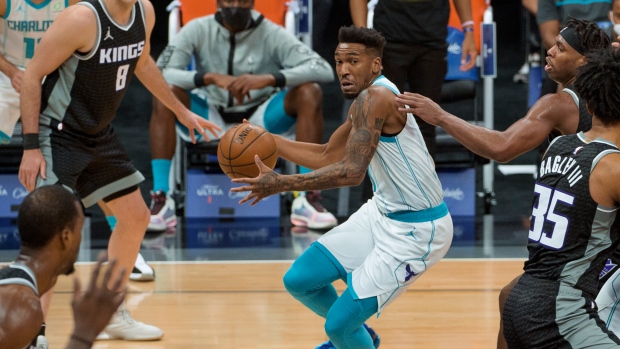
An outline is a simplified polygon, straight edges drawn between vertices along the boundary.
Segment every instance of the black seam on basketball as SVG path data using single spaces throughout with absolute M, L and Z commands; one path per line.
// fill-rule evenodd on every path
M 251 146 L 255 141 L 268 132 L 266 130 L 260 134 L 256 137 L 249 143 L 244 147 L 240 154 L 235 157 L 231 157 L 230 159 L 231 161 L 241 156 L 247 148 Z M 230 145 L 232 147 L 233 142 L 231 140 Z M 230 156 L 230 151 L 229 154 Z
M 240 164 L 235 164 L 234 166 L 230 166 L 226 164 L 223 164 L 224 166 L 235 167 L 239 167 L 251 165 L 256 163 L 253 160 L 252 162 Z M 269 159 L 271 157 L 277 153 L 277 147 L 273 152 L 261 160 L 262 161 Z M 223 163 L 219 163 L 221 164 Z

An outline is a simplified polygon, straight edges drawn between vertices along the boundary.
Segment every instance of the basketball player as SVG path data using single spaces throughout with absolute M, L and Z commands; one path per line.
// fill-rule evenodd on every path
M 364 329 L 363 324 L 370 316 L 381 311 L 405 291 L 409 285 L 444 256 L 452 242 L 453 230 L 451 217 L 444 202 L 441 186 L 413 115 L 399 113 L 394 97 L 400 91 L 381 74 L 381 56 L 385 40 L 376 30 L 351 26 L 340 28 L 338 45 L 335 52 L 336 70 L 345 98 L 354 99 L 346 121 L 333 134 L 327 144 L 319 145 L 291 141 L 275 135 L 280 157 L 315 170 L 307 174 L 281 175 L 270 170 L 256 157 L 261 173 L 256 179 L 232 179 L 236 183 L 249 184 L 231 190 L 235 192 L 252 191 L 240 203 L 250 202 L 254 204 L 269 195 L 292 190 L 317 190 L 360 184 L 367 171 L 374 186 L 374 196 L 345 222 L 324 235 L 298 258 L 284 276 L 284 283 L 290 294 L 317 314 L 326 318 L 325 329 L 330 340 L 318 348 L 373 348 L 379 346 L 379 338 L 372 332 Z M 332 283 L 339 278 L 346 281 L 348 287 L 339 298 Z
M 535 196 L 528 247 L 529 257 L 524 266 L 525 271 L 509 295 L 503 310 L 504 334 L 509 348 L 620 348 L 620 339 L 605 327 L 605 323 L 598 317 L 594 296 L 597 292 L 597 281 L 605 261 L 617 246 L 620 239 L 618 212 L 620 205 L 620 152 L 616 144 L 620 144 L 620 103 L 617 98 L 617 80 L 620 75 L 620 53 L 617 49 L 607 48 L 588 54 L 587 62 L 580 69 L 574 85 L 577 92 L 586 102 L 592 117 L 593 126 L 589 132 L 555 138 L 547 150 L 540 167 L 540 174 L 534 190 Z
M 109 258 L 118 260 L 119 267 L 132 270 L 149 220 L 149 212 L 137 186 L 144 178 L 134 167 L 117 138 L 110 124 L 134 72 L 146 87 L 173 111 L 184 125 L 206 137 L 205 128 L 215 134 L 219 128 L 192 113 L 179 102 L 170 91 L 155 63 L 149 56 L 150 36 L 154 23 L 154 10 L 149 0 L 89 0 L 77 4 L 62 12 L 46 32 L 24 74 L 21 89 L 24 96 L 20 103 L 23 126 L 24 153 L 19 174 L 20 181 L 29 190 L 45 184 L 58 183 L 77 191 L 86 207 L 102 201 L 119 220 L 108 244 Z M 133 320 L 122 306 L 99 338 L 139 340 L 159 339 L 164 334 L 158 328 Z M 46 76 L 45 83 L 41 86 L 42 79 Z
M 35 343 L 43 317 L 39 296 L 48 291 L 56 282 L 58 275 L 70 275 L 74 270 L 74 263 L 77 258 L 81 239 L 81 232 L 84 221 L 83 208 L 75 195 L 58 185 L 51 185 L 38 188 L 29 194 L 20 206 L 17 221 L 21 243 L 21 248 L 16 261 L 0 270 L 0 348 L 11 349 L 25 348 L 31 342 Z M 125 293 L 121 287 L 124 271 L 120 271 L 113 283 L 111 279 L 111 273 L 117 261 L 111 260 L 101 284 L 97 284 L 100 268 L 105 255 L 101 254 L 98 262 L 92 274 L 88 289 L 82 295 L 79 279 L 75 279 L 74 297 L 72 302 L 75 326 L 67 348 L 89 348 L 95 337 L 105 326 L 122 301 Z
M 593 22 L 571 19 L 556 38 L 556 43 L 548 52 L 546 70 L 552 79 L 563 86 L 562 93 L 548 94 L 540 98 L 532 107 L 524 117 L 502 132 L 470 124 L 466 121 L 443 110 L 431 100 L 423 96 L 406 92 L 396 97 L 396 101 L 401 104 L 400 110 L 404 113 L 413 111 L 417 115 L 431 124 L 442 127 L 457 140 L 473 152 L 498 162 L 507 162 L 522 154 L 535 148 L 547 139 L 562 134 L 566 135 L 591 130 L 591 117 L 586 108 L 585 103 L 575 92 L 573 86 L 577 72 L 577 68 L 585 62 L 585 54 L 594 50 L 609 47 L 610 40 L 606 33 Z M 500 313 L 501 313 L 505 299 L 520 276 L 505 286 L 500 295 Z M 498 337 L 498 348 L 506 348 L 501 325 Z M 405 108 L 407 104 L 411 109 Z
M 23 71 L 33 56 L 34 50 L 46 29 L 66 6 L 77 2 L 80 0 L 56 0 L 52 1 L 46 0 L 0 0 L 0 15 L 2 24 L 0 28 L 0 143 L 8 143 L 12 136 L 15 125 L 19 118 L 19 95 Z
M 34 54 L 34 51 L 45 31 L 62 10 L 68 5 L 76 4 L 80 0 L 56 0 L 52 1 L 46 0 L 0 0 L 0 21 L 4 23 L 0 28 L 0 143 L 8 143 L 14 131 L 15 124 L 19 118 L 19 93 L 23 71 Z M 154 273 L 151 267 L 145 262 L 143 257 L 139 254 L 133 270 L 130 276 L 130 280 L 141 281 L 149 281 L 154 279 Z M 102 206 L 111 229 L 114 230 L 115 218 Z M 44 299 L 44 315 L 47 311 L 47 303 Z

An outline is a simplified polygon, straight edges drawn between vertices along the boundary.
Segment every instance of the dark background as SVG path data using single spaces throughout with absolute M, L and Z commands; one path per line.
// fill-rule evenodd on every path
M 523 27 L 524 13 L 520 1 L 493 1 L 494 16 L 497 26 L 498 75 L 495 81 L 495 128 L 502 130 L 526 114 L 527 106 L 527 85 L 513 84 L 512 76 L 524 62 L 525 50 Z M 142 195 L 149 204 L 152 184 L 150 160 L 150 141 L 148 135 L 152 97 L 137 79 L 133 79 L 125 98 L 118 111 L 114 124 L 116 130 L 138 169 L 143 173 L 146 179 L 141 185 Z M 348 1 L 314 0 L 315 33 L 323 32 L 323 35 L 314 34 L 314 49 L 333 65 L 333 53 L 337 44 L 337 31 L 342 26 L 351 24 Z M 499 216 L 505 215 L 507 220 L 519 219 L 528 214 L 531 207 L 531 192 L 533 180 L 530 176 L 519 175 L 507 177 L 496 171 L 495 186 L 498 204 L 492 210 Z M 337 81 L 322 86 L 324 95 L 325 131 L 324 139 L 327 140 L 341 122 L 343 100 Z M 167 0 L 152 0 L 156 13 L 156 24 L 151 39 L 152 49 L 151 54 L 155 59 L 167 44 Z M 482 118 L 482 102 L 479 96 L 478 105 L 478 115 L 474 115 L 471 102 L 462 102 L 445 106 L 449 111 L 466 119 Z M 110 234 L 100 209 L 95 207 L 87 210 L 92 216 L 93 234 Z M 337 190 L 323 191 L 325 207 L 332 212 L 336 212 Z M 512 163 L 533 164 L 537 159 L 537 152 L 531 152 L 516 159 Z M 350 213 L 358 207 L 359 189 L 353 188 L 351 195 Z M 481 199 L 477 212 L 482 213 Z M 482 83 L 478 87 L 482 92 Z

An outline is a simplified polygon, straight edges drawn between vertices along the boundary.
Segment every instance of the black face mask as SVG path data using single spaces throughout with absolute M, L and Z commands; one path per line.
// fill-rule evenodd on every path
M 231 27 L 233 31 L 240 31 L 245 29 L 251 17 L 251 8 L 237 7 L 222 7 L 221 10 L 222 17 L 225 23 Z

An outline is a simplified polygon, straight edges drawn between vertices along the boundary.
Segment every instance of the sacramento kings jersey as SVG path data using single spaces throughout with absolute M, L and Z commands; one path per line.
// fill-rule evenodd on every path
M 598 278 L 605 261 L 616 247 L 620 238 L 618 229 L 619 221 L 616 217 L 619 207 L 604 207 L 596 203 L 591 197 L 589 187 L 589 175 L 601 158 L 608 154 L 620 152 L 615 145 L 602 139 L 588 141 L 583 133 L 556 138 L 549 147 L 540 166 L 540 173 L 534 189 L 535 195 L 528 242 L 529 258 L 524 267 L 525 273 L 540 279 L 559 280 L 592 295 L 596 294 Z
M 0 286 L 17 284 L 26 286 L 31 288 L 35 293 L 38 297 L 38 288 L 34 274 L 31 269 L 24 265 L 16 264 L 12 264 L 0 269 Z
M 86 53 L 76 52 L 56 70 L 46 77 L 42 90 L 41 121 L 51 118 L 63 123 L 64 129 L 81 134 L 94 135 L 108 128 L 126 91 L 144 47 L 146 38 L 146 27 L 143 7 L 140 0 L 135 4 L 129 22 L 123 26 L 117 23 L 108 13 L 102 0 L 89 0 L 80 2 L 75 6 L 87 6 L 96 13 L 98 20 L 98 37 L 92 50 Z
M 418 211 L 438 206 L 443 200 L 443 194 L 441 185 L 426 147 L 418 126 L 412 114 L 407 114 L 407 120 L 403 129 L 397 135 L 382 135 L 375 154 L 371 160 L 368 170 L 368 174 L 372 182 L 375 201 L 380 211 L 384 214 L 401 211 Z M 396 94 L 400 93 L 395 85 L 382 75 L 374 81 L 373 85 L 384 86 Z
M 44 33 L 62 10 L 69 6 L 69 0 L 46 0 L 39 4 L 35 4 L 27 0 L 9 0 L 0 30 L 0 50 L 3 56 L 12 64 L 23 69 L 29 62 L 33 56 L 36 47 Z
M 586 103 L 582 98 L 581 100 L 574 89 L 574 85 L 570 85 L 561 91 L 567 93 L 571 96 L 579 110 L 579 119 L 577 128 L 574 133 L 585 132 L 589 131 L 592 127 L 592 116 L 588 112 L 586 107 Z M 548 141 L 550 142 L 557 137 L 562 135 L 559 131 L 553 130 L 549 136 Z

